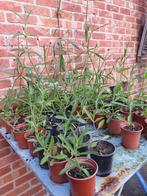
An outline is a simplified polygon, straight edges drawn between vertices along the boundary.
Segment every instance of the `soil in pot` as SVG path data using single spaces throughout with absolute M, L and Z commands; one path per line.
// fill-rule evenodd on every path
M 68 172 L 69 176 L 72 176 L 70 177 L 81 179 L 86 178 L 85 174 L 82 170 L 81 172 L 79 168 L 74 168 L 72 169 Z M 89 166 L 85 164 L 81 164 L 81 167 L 87 170 L 90 176 L 94 174 L 94 169 Z
M 29 131 L 28 131 L 24 134 L 24 138 L 27 140 L 27 144 L 30 151 L 30 153 L 32 157 L 36 157 L 37 155 L 37 153 L 34 153 L 35 147 L 35 145 L 33 141 L 28 141 L 34 137 L 34 133 Z
M 112 169 L 112 165 L 113 157 L 115 150 L 115 146 L 111 143 L 107 141 L 103 140 L 99 140 L 101 141 L 97 141 L 95 147 L 94 147 L 90 150 L 96 152 L 96 154 L 92 154 L 90 155 L 93 160 L 95 160 L 99 167 L 99 169 L 97 175 L 103 177 L 107 176 L 111 173 Z
M 140 141 L 141 133 L 143 129 L 142 125 L 139 124 L 135 122 L 134 124 L 133 122 L 133 126 L 131 125 L 130 127 L 127 123 L 123 123 L 121 126 L 121 129 L 122 143 L 125 148 L 134 149 L 138 148 L 139 146 Z
M 66 160 L 60 161 L 57 162 L 56 160 L 52 166 L 50 166 L 50 159 L 48 162 L 48 166 L 50 170 L 50 177 L 53 182 L 60 184 L 68 182 L 66 174 L 62 174 L 62 175 L 59 174 L 62 169 L 64 169 L 65 166 L 67 162 Z
M 115 135 L 120 135 L 121 133 L 121 123 L 123 123 L 123 121 L 115 119 L 111 119 L 109 123 L 108 124 L 108 130 L 110 134 Z
M 85 177 L 79 170 L 78 168 L 74 168 L 66 172 L 66 174 L 67 174 L 71 189 L 71 195 L 74 196 L 94 196 L 95 194 L 96 175 L 96 174 L 98 170 L 98 166 L 95 161 L 92 160 L 92 159 L 81 157 L 77 158 L 79 159 L 81 163 L 79 164 L 89 169 L 90 175 L 89 177 Z M 69 166 L 70 163 L 67 163 L 65 167 Z

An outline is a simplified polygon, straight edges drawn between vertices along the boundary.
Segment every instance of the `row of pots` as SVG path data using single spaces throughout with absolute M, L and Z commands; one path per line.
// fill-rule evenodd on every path
M 109 153 L 108 153 L 104 155 L 91 155 L 91 158 L 84 157 L 80 157 L 76 158 L 81 162 L 79 163 L 84 164 L 90 168 L 94 172 L 89 177 L 83 178 L 76 178 L 70 175 L 69 171 L 66 172 L 66 174 L 59 175 L 60 171 L 69 165 L 65 159 L 65 161 L 55 162 L 51 167 L 49 163 L 49 159 L 48 162 L 40 166 L 45 169 L 49 169 L 50 171 L 50 177 L 52 181 L 59 184 L 69 182 L 71 188 L 71 192 L 73 196 L 82 196 L 80 195 L 89 196 L 93 196 L 95 193 L 96 175 L 101 176 L 106 176 L 110 174 L 111 173 L 112 165 L 113 153 L 114 155 L 115 148 L 112 144 L 106 141 L 100 140 L 100 145 L 104 145 L 106 147 L 110 148 Z M 34 153 L 35 146 L 33 142 L 29 141 L 30 137 L 31 135 L 32 137 L 32 132 L 29 132 L 25 131 L 21 132 L 15 131 L 12 126 L 11 129 L 11 133 L 13 133 L 14 137 L 14 138 L 18 143 L 19 147 L 23 149 L 29 148 L 30 152 L 33 157 L 38 157 L 40 164 L 40 162 L 43 157 L 43 152 L 41 151 Z M 4 122 L 1 125 L 6 127 L 8 126 L 4 126 L 8 123 Z M 3 122 L 1 121 L 0 121 L 1 124 Z M 10 132 L 10 129 L 7 131 Z M 84 188 L 87 187 L 86 189 Z
M 124 129 L 125 126 L 127 126 L 127 123 L 123 121 L 114 119 L 111 120 L 108 125 L 108 130 L 111 135 L 121 135 L 122 139 L 122 143 L 124 147 L 131 149 L 135 149 L 139 147 L 139 144 L 141 133 L 144 133 L 145 135 L 146 140 L 147 138 L 147 120 L 146 118 L 135 113 L 134 112 L 133 117 L 135 127 L 139 127 L 139 130 L 135 131 L 129 130 Z M 127 112 L 123 114 L 126 116 L 127 119 L 128 114 Z

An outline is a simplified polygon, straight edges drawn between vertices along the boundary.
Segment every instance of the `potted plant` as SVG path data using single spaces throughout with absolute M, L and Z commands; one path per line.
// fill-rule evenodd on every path
M 84 141 L 85 136 L 87 136 L 87 131 L 85 130 L 82 131 L 77 133 L 76 129 L 71 129 L 71 131 L 69 133 L 66 129 L 67 127 L 64 126 L 64 130 L 58 135 L 58 141 L 55 145 L 55 141 L 53 136 L 51 136 L 52 139 L 50 140 L 48 144 L 44 150 L 44 158 L 43 158 L 41 163 L 44 163 L 44 161 L 48 160 L 48 161 L 50 172 L 51 179 L 56 183 L 63 183 L 67 182 L 67 179 L 65 174 L 60 175 L 60 172 L 63 168 L 64 170 L 65 165 L 67 162 L 67 158 L 75 157 L 88 154 L 89 153 L 84 151 L 88 150 L 84 148 L 87 147 L 88 143 Z M 72 128 L 71 127 L 70 124 L 68 128 Z
M 92 154 L 90 155 L 93 160 L 98 164 L 99 168 L 97 175 L 103 177 L 107 176 L 111 173 L 112 167 L 113 156 L 115 151 L 115 146 L 111 143 L 107 141 L 103 140 L 97 140 L 99 141 L 92 142 L 91 147 L 91 151 L 95 152 L 95 154 Z
M 123 115 L 124 114 L 121 114 L 120 110 L 120 106 L 124 106 L 125 105 L 121 102 L 122 100 L 122 86 L 120 82 L 117 82 L 115 86 L 113 88 L 113 92 L 111 93 L 112 97 L 111 95 L 111 99 L 107 104 L 106 102 L 105 106 L 107 109 L 106 113 L 108 126 L 108 130 L 110 134 L 115 135 L 120 135 L 121 133 L 121 128 L 120 126 L 121 124 L 125 119 Z
M 39 164 L 41 168 L 46 169 L 48 169 L 48 165 L 47 160 L 42 162 L 42 160 L 44 156 L 44 152 L 48 145 L 50 139 L 50 135 L 48 134 L 49 135 L 44 135 L 44 133 L 40 131 L 36 132 L 35 133 L 35 137 L 29 141 L 34 142 L 35 147 L 35 151 L 34 149 L 33 153 L 36 153 L 39 160 Z
M 108 130 L 110 134 L 115 135 L 120 135 L 121 133 L 121 125 L 124 121 L 124 118 L 122 114 L 119 113 L 121 112 L 114 112 L 116 113 L 112 113 L 114 114 L 110 116 L 108 120 L 109 121 L 108 124 Z
M 59 173 L 62 174 L 66 172 L 67 177 L 70 184 L 71 192 L 72 196 L 79 196 L 83 195 L 86 196 L 95 195 L 96 176 L 96 175 L 98 171 L 98 166 L 95 161 L 89 158 L 77 157 L 73 159 L 71 159 L 67 158 L 67 164 L 66 164 L 64 169 Z
M 67 182 L 67 178 L 65 174 L 61 175 L 59 175 L 60 172 L 64 167 L 66 163 L 66 161 L 65 157 L 68 156 L 68 151 L 65 151 L 67 150 L 61 148 L 60 145 L 55 144 L 54 138 L 55 137 L 51 136 L 49 141 L 43 146 L 43 154 L 42 158 L 40 162 L 40 165 L 45 165 L 43 164 L 48 163 L 48 167 L 50 170 L 50 178 L 51 178 L 53 182 L 60 184 Z M 35 152 L 39 150 L 38 149 L 36 149 Z M 39 149 L 40 152 L 40 147 Z
M 133 122 L 132 111 L 134 107 L 135 109 L 136 105 L 136 100 L 135 102 L 132 98 L 132 100 L 129 100 L 129 115 L 127 119 L 127 122 L 122 123 L 121 125 L 121 129 L 122 143 L 124 147 L 131 149 L 135 149 L 139 147 L 139 145 L 142 129 L 143 131 L 143 126 L 135 122 Z
M 24 136 L 26 132 L 27 128 L 26 124 L 24 123 L 26 122 L 21 122 L 23 123 L 17 124 L 15 125 L 14 128 L 13 132 L 15 140 L 17 141 L 20 148 L 24 149 L 28 148 L 27 141 Z

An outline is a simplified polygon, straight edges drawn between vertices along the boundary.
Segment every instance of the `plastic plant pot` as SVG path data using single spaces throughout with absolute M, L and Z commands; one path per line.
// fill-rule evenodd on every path
M 103 177 L 110 175 L 111 171 L 112 171 L 112 167 L 113 157 L 115 150 L 115 146 L 111 143 L 107 141 L 103 140 L 98 140 L 96 143 L 96 147 L 93 147 L 91 150 L 96 152 L 98 154 L 92 154 L 90 155 L 93 160 L 98 164 L 99 168 L 97 175 Z
M 72 177 L 69 173 L 70 170 L 67 171 L 66 174 L 68 178 L 69 184 L 70 182 L 71 194 L 73 196 L 94 196 L 95 194 L 96 177 L 96 174 L 98 170 L 98 166 L 96 162 L 93 160 L 89 158 L 79 157 L 77 158 L 75 159 L 77 159 L 81 162 L 80 163 L 84 164 L 88 166 L 92 169 L 93 169 L 94 173 L 90 176 L 85 178 L 78 178 Z M 68 167 L 70 164 L 71 163 L 67 163 L 65 167 Z
M 121 124 L 123 121 L 115 119 L 111 119 L 109 123 L 108 124 L 108 130 L 110 134 L 115 135 L 120 135 L 121 133 Z
M 27 144 L 30 151 L 30 153 L 32 157 L 36 157 L 38 155 L 36 153 L 34 153 L 35 147 L 35 146 L 33 141 L 29 141 L 30 138 L 31 140 L 31 137 L 35 134 L 32 132 L 28 131 L 24 134 L 24 138 L 27 140 Z
M 55 163 L 51 166 L 50 165 L 50 159 L 48 162 L 48 166 L 50 170 L 50 177 L 52 181 L 58 184 L 60 184 L 68 182 L 68 180 L 66 174 L 62 174 L 62 175 L 59 174 L 62 169 L 64 169 L 65 166 L 67 162 L 66 160 L 57 162 L 53 162 Z
M 122 123 L 121 126 L 121 128 L 122 132 L 121 130 L 122 141 L 122 145 L 126 148 L 131 149 L 135 149 L 139 147 L 140 141 L 141 133 L 143 129 L 143 126 L 138 123 L 134 122 L 135 127 L 140 127 L 139 130 L 135 131 L 134 131 L 127 129 L 126 131 L 126 126 L 128 126 L 127 121 L 126 123 Z
M 145 121 L 145 117 L 140 115 L 136 113 L 134 115 L 134 121 L 142 125 L 143 127 L 142 133 L 143 133 L 147 134 L 147 125 Z

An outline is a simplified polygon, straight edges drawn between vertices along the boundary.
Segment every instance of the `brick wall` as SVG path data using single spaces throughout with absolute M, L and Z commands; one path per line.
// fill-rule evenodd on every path
M 0 96 L 4 95 L 9 87 L 12 86 L 13 80 L 8 73 L 13 71 L 15 67 L 14 58 L 10 55 L 10 51 L 17 41 L 11 37 L 17 31 L 22 31 L 22 20 L 13 12 L 15 12 L 23 16 L 25 11 L 33 10 L 29 19 L 28 32 L 32 34 L 32 36 L 29 41 L 29 43 L 33 48 L 35 45 L 35 50 L 39 51 L 40 45 L 48 44 L 57 38 L 57 32 L 54 33 L 57 28 L 57 19 L 56 15 L 57 7 L 57 0 L 8 0 L 4 1 L 0 1 Z M 96 27 L 107 23 L 109 24 L 102 28 L 92 36 L 92 44 L 98 43 L 100 50 L 106 54 L 113 54 L 109 61 L 108 66 L 112 64 L 114 57 L 123 52 L 123 48 L 128 48 L 129 54 L 128 64 L 134 62 L 136 58 L 136 52 L 138 45 L 139 33 L 141 29 L 141 26 L 144 22 L 145 9 L 147 8 L 147 4 L 145 0 L 103 0 L 89 1 L 89 13 L 88 20 Z M 85 17 L 85 0 L 69 0 L 71 1 L 62 0 L 61 7 L 61 12 L 62 18 L 60 22 L 61 30 L 63 37 L 69 36 L 74 39 L 79 40 L 83 40 Z M 38 35 L 39 39 L 36 38 Z
M 0 1 L 0 98 L 4 95 L 9 87 L 13 85 L 13 78 L 7 73 L 15 70 L 15 61 L 10 52 L 14 45 L 16 45 L 16 41 L 13 37 L 13 34 L 22 30 L 22 20 L 13 12 L 15 12 L 23 16 L 25 12 L 32 10 L 29 20 L 28 28 L 28 32 L 32 34 L 32 36 L 29 41 L 30 46 L 41 53 L 40 47 L 45 44 L 48 44 L 57 38 L 58 31 L 54 33 L 57 28 L 58 24 L 56 16 L 57 4 L 57 0 L 6 0 L 4 1 Z M 136 62 L 136 53 L 140 36 L 140 31 L 145 18 L 145 10 L 147 10 L 147 4 L 145 0 L 102 0 L 100 1 L 97 0 L 93 1 L 89 1 L 89 14 L 88 19 L 91 23 L 95 27 L 108 23 L 109 24 L 102 28 L 92 36 L 92 44 L 98 43 L 100 47 L 100 51 L 106 54 L 112 54 L 108 64 L 107 63 L 108 69 L 113 63 L 113 59 L 122 53 L 124 48 L 128 47 L 129 56 L 127 64 Z M 19 195 L 45 195 L 45 191 L 32 173 L 26 168 L 17 155 L 13 152 L 5 141 L 0 136 L 0 195 L 5 195 L 4 193 L 10 192 L 6 195 L 14 196 Z M 60 21 L 60 32 L 62 32 L 62 36 L 65 37 L 70 35 L 70 39 L 83 40 L 85 15 L 85 6 L 86 2 L 83 0 L 62 0 L 61 7 L 61 12 L 62 18 Z
M 2 136 L 0 134 L 0 195 L 3 196 L 39 196 L 48 195 L 43 187 L 32 172 L 27 168 L 26 168 L 24 164 L 16 154 L 11 148 L 8 143 L 4 140 Z

